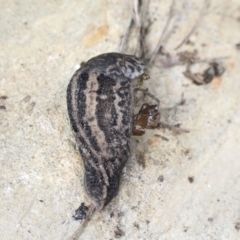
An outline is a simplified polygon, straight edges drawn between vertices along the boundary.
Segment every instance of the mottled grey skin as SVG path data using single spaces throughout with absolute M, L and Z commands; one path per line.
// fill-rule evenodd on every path
M 136 80 L 144 73 L 145 67 L 142 61 L 134 56 L 117 53 L 107 53 L 95 57 L 86 62 L 73 76 L 68 86 L 67 93 L 67 103 L 69 116 L 72 128 L 75 133 L 78 147 L 84 162 L 85 170 L 85 176 L 84 181 L 86 191 L 96 209 L 100 210 L 109 203 L 112 199 L 117 194 L 122 170 L 131 154 L 130 141 L 132 126 L 133 103 L 134 101 L 133 90 L 136 85 Z

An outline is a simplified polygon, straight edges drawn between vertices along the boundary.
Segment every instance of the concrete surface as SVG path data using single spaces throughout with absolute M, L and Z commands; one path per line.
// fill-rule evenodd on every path
M 75 147 L 75 141 L 70 128 L 66 108 L 66 87 L 72 75 L 81 62 L 101 53 L 119 50 L 120 39 L 128 24 L 130 16 L 125 3 L 119 0 L 113 1 L 66 1 L 35 1 L 1 0 L 0 5 L 1 9 L 0 44 L 0 106 L 0 172 L 0 239 L 68 239 L 79 226 L 79 222 L 73 221 L 71 217 L 81 202 L 89 203 L 83 189 L 83 165 L 80 156 Z M 201 57 L 205 58 L 225 56 L 230 56 L 224 62 L 227 70 L 223 76 L 204 86 L 196 86 L 182 75 L 186 67 L 163 68 L 157 58 L 150 71 L 151 79 L 146 84 L 154 95 L 160 99 L 163 107 L 171 107 L 184 95 L 186 103 L 176 109 L 163 112 L 163 119 L 171 124 L 181 123 L 183 127 L 189 129 L 190 133 L 175 136 L 171 131 L 155 130 L 143 136 L 138 144 L 134 137 L 135 153 L 125 168 L 118 196 L 101 212 L 95 214 L 82 233 L 79 239 L 114 239 L 118 237 L 122 239 L 240 239 L 240 51 L 235 46 L 240 40 L 240 4 L 238 0 L 213 0 L 198 29 L 191 39 L 194 45 L 184 45 L 183 50 L 197 48 Z M 167 43 L 167 49 L 174 48 L 186 34 L 194 23 L 204 1 L 182 1 L 178 4 L 177 27 Z M 149 47 L 154 48 L 167 17 L 170 1 L 152 1 L 150 11 L 153 22 L 148 40 Z M 170 141 L 165 141 L 154 134 L 166 137 Z M 143 147 L 145 155 L 139 154 Z

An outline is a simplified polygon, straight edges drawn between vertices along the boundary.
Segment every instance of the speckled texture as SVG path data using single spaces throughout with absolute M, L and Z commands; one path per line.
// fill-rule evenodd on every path
M 0 99 L 0 105 L 7 109 L 0 109 L 0 195 L 1 199 L 0 218 L 0 239 L 67 239 L 78 228 L 79 223 L 72 220 L 71 216 L 82 201 L 88 203 L 83 188 L 83 164 L 77 151 L 67 116 L 66 101 L 66 90 L 69 80 L 81 62 L 104 52 L 118 51 L 121 37 L 128 25 L 129 15 L 126 6 L 120 1 L 72 1 L 1 1 L 0 30 L 0 96 L 7 96 L 7 99 Z M 196 86 L 183 76 L 184 67 L 163 68 L 157 58 L 150 72 L 151 78 L 145 83 L 149 88 L 161 101 L 162 107 L 169 107 L 179 101 L 183 91 L 186 101 L 185 105 L 173 110 L 163 112 L 162 119 L 172 124 L 181 123 L 183 127 L 189 129 L 191 133 L 174 136 L 170 131 L 154 130 L 141 138 L 134 155 L 127 164 L 123 174 L 119 195 L 100 213 L 96 213 L 86 226 L 80 239 L 114 239 L 117 232 L 124 232 L 122 239 L 240 239 L 240 152 L 239 148 L 240 136 L 240 110 L 239 105 L 240 77 L 240 52 L 234 45 L 240 42 L 240 5 L 238 0 L 226 1 L 213 0 L 201 24 L 191 39 L 195 46 L 187 45 L 186 49 L 198 48 L 201 57 L 230 56 L 225 62 L 227 70 L 221 79 L 215 79 L 211 84 L 204 86 Z M 179 5 L 178 18 L 179 26 L 166 45 L 168 49 L 175 47 L 192 26 L 202 5 L 202 1 L 184 1 Z M 151 36 L 148 40 L 148 45 L 154 48 L 168 12 L 169 4 L 153 1 L 150 10 L 156 20 L 150 30 Z M 109 216 L 113 212 L 123 213 L 117 218 Z M 152 134 L 160 134 L 170 141 L 166 141 Z M 139 157 L 142 150 L 146 153 L 143 159 Z

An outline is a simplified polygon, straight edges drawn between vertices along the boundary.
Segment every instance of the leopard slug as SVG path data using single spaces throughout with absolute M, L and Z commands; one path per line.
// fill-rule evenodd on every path
M 130 141 L 132 130 L 133 118 L 134 90 L 139 83 L 140 76 L 144 73 L 145 67 L 144 62 L 135 56 L 118 53 L 107 53 L 94 57 L 82 65 L 75 73 L 70 81 L 67 90 L 67 107 L 71 125 L 76 137 L 76 141 L 82 158 L 84 162 L 85 173 L 84 180 L 84 185 L 86 192 L 95 208 L 99 211 L 110 202 L 117 194 L 122 171 L 131 154 Z

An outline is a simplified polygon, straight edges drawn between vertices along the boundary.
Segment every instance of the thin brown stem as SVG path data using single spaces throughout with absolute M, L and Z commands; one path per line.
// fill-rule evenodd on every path
M 161 47 L 163 42 L 163 38 L 165 34 L 165 33 L 167 30 L 174 15 L 174 12 L 175 0 L 173 0 L 170 8 L 169 16 L 165 25 L 164 30 L 163 30 L 157 45 L 152 54 L 150 58 L 150 59 L 146 65 L 147 65 L 147 67 L 149 66 L 156 56 L 159 51 L 160 47 Z

